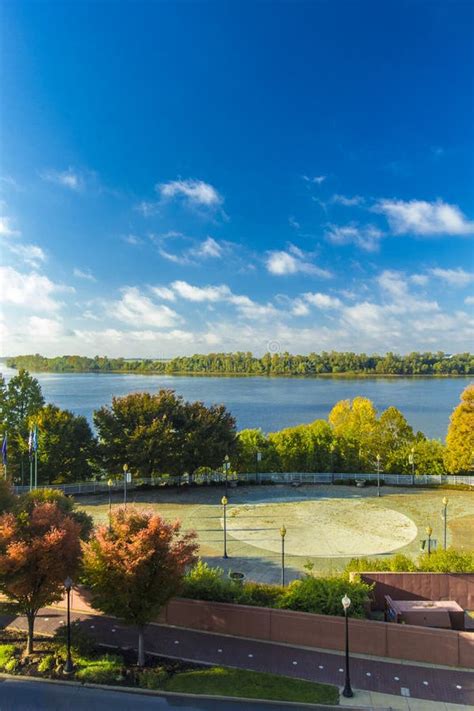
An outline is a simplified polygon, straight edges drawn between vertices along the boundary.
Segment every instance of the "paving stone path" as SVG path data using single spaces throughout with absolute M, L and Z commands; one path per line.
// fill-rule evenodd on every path
M 145 630 L 145 648 L 148 653 L 181 658 L 194 661 L 267 672 L 342 686 L 344 682 L 344 656 L 340 654 L 185 629 L 152 623 Z M 351 681 L 355 688 L 405 697 L 474 706 L 474 671 L 419 665 L 376 658 L 351 657 Z M 71 619 L 80 621 L 80 625 L 103 645 L 114 647 L 137 648 L 137 631 L 111 617 L 81 613 L 71 613 Z M 35 627 L 36 633 L 53 634 L 58 627 L 65 624 L 65 613 L 59 609 L 47 608 L 40 611 Z M 26 630 L 26 619 L 22 617 L 12 618 L 0 617 L 0 626 Z

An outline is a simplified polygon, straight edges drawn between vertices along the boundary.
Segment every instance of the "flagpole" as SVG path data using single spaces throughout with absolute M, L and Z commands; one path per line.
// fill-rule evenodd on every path
M 34 488 L 37 489 L 38 478 L 37 461 L 37 451 L 35 448 L 35 484 Z
M 29 486 L 30 492 L 33 488 L 33 459 L 31 455 L 31 453 L 29 458 L 30 464 L 30 484 Z

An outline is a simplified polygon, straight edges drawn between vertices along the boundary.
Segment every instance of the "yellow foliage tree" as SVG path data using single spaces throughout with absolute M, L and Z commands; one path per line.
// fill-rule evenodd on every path
M 451 416 L 446 441 L 445 464 L 447 471 L 453 474 L 468 472 L 472 469 L 474 462 L 474 384 L 471 384 L 462 392 L 460 404 L 456 407 Z

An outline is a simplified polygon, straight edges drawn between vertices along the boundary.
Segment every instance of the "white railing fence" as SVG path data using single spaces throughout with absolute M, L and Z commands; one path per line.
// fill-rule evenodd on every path
M 241 473 L 238 477 L 238 482 L 243 484 L 283 484 L 291 485 L 312 484 L 335 484 L 347 482 L 376 484 L 378 477 L 377 473 L 337 473 L 285 472 L 261 472 L 259 473 Z M 413 478 L 410 474 L 386 474 L 380 473 L 380 481 L 381 485 L 401 486 L 405 487 L 459 485 L 474 487 L 474 476 L 416 474 Z M 158 487 L 225 484 L 225 477 L 220 471 L 210 474 L 193 477 L 189 475 L 158 477 L 134 479 L 131 483 L 127 483 L 127 490 L 133 490 L 143 487 Z M 70 484 L 60 484 L 37 487 L 39 488 L 58 489 L 69 495 L 98 494 L 108 492 L 109 486 L 106 481 L 89 481 Z M 124 486 L 123 480 L 117 479 L 111 488 L 114 493 L 122 491 Z M 29 486 L 14 486 L 15 493 L 22 493 L 29 490 Z M 229 479 L 228 484 L 233 487 L 237 482 L 233 479 Z

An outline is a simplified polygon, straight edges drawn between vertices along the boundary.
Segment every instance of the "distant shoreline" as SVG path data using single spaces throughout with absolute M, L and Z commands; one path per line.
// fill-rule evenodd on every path
M 53 370 L 28 368 L 30 373 L 49 373 L 63 375 L 91 374 L 96 375 L 157 376 L 161 376 L 169 378 L 194 377 L 200 378 L 204 377 L 235 378 L 254 378 L 277 379 L 285 378 L 296 379 L 409 379 L 427 379 L 474 378 L 473 374 L 406 374 L 372 373 L 359 372 L 303 374 L 282 373 L 278 374 L 272 373 L 268 374 L 262 373 L 233 373 L 211 372 L 195 372 L 187 371 L 168 373 L 161 371 L 145 371 L 139 372 L 135 371 L 119 370 L 100 371 L 91 369 L 87 370 Z M 18 370 L 18 368 L 7 367 Z

